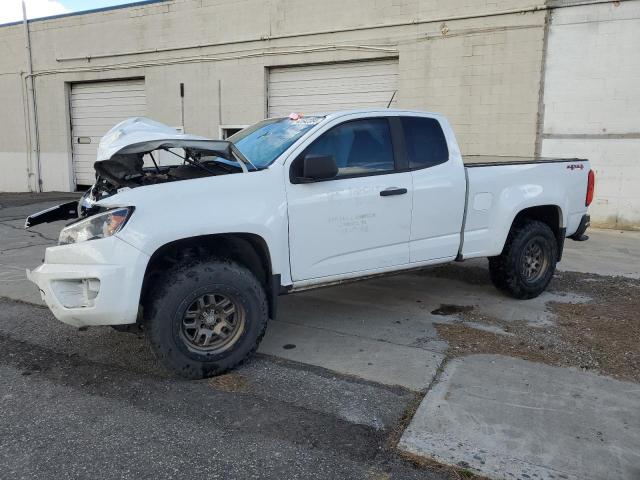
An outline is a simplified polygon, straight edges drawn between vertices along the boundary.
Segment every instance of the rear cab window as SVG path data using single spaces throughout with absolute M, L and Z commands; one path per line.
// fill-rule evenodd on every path
M 449 157 L 449 153 L 446 138 L 439 122 L 435 118 L 403 116 L 401 119 L 404 135 L 405 145 L 409 166 L 412 170 L 432 167 L 446 162 Z

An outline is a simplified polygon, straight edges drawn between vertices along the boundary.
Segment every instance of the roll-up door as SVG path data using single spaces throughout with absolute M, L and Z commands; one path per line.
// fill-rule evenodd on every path
M 143 79 L 111 81 L 72 84 L 70 104 L 71 114 L 73 167 L 76 185 L 92 185 L 95 180 L 93 165 L 96 160 L 98 144 L 102 136 L 112 127 L 123 120 L 133 117 L 146 115 L 146 102 L 145 85 Z
M 398 87 L 398 61 L 394 59 L 383 60 L 335 63 L 292 67 L 279 67 L 270 69 L 268 85 L 268 117 L 284 116 L 293 112 L 316 113 L 348 109 L 386 107 Z

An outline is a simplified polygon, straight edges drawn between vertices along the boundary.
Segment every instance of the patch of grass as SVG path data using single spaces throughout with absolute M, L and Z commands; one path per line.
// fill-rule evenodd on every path
M 478 474 L 466 468 L 450 465 L 440 463 L 432 459 L 407 452 L 400 452 L 400 456 L 414 465 L 415 467 L 433 472 L 442 475 L 446 475 L 451 480 L 490 480 L 486 477 Z
M 221 391 L 229 393 L 244 393 L 248 391 L 249 385 L 248 379 L 241 375 L 232 372 L 226 374 L 211 378 L 208 383 L 215 388 Z
M 398 422 L 392 427 L 388 440 L 388 448 L 395 448 L 400 440 L 401 436 L 412 420 L 424 397 L 422 394 L 415 394 L 414 396 L 408 404 Z

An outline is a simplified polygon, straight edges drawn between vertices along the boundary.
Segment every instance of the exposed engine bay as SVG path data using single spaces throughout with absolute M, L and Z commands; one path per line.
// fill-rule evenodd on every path
M 100 142 L 98 149 L 97 160 L 94 164 L 96 175 L 96 182 L 82 197 L 78 202 L 71 202 L 39 212 L 28 217 L 25 223 L 26 228 L 42 223 L 86 217 L 101 212 L 96 203 L 115 194 L 124 189 L 134 188 L 162 183 L 253 171 L 258 169 L 229 141 L 213 140 L 202 137 L 181 133 L 166 125 L 144 118 L 133 118 L 120 123 L 107 132 Z M 172 165 L 159 165 L 153 152 L 168 152 L 176 157 Z M 149 159 L 153 166 L 145 166 L 145 156 Z M 175 153 L 177 148 L 182 154 Z
M 134 188 L 142 186 L 184 180 L 242 172 L 241 166 L 223 163 L 202 155 L 184 151 L 188 160 L 182 159 L 183 164 L 179 165 L 144 167 L 144 154 L 116 154 L 111 159 L 97 162 L 93 165 L 96 172 L 96 181 L 88 193 L 91 201 L 95 202 L 113 195 L 123 188 Z

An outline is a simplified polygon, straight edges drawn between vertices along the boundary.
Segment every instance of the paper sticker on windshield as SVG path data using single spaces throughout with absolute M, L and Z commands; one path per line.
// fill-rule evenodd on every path
M 317 116 L 308 117 L 304 117 L 304 113 L 291 113 L 287 118 L 290 120 L 294 121 L 298 124 L 307 125 L 314 125 L 320 122 L 324 118 Z

